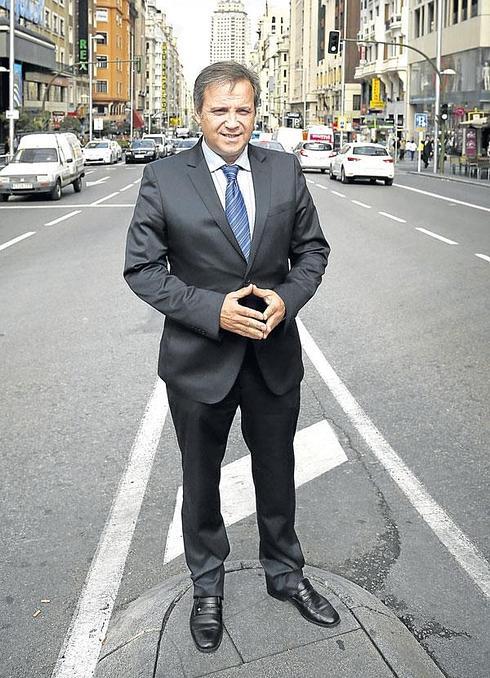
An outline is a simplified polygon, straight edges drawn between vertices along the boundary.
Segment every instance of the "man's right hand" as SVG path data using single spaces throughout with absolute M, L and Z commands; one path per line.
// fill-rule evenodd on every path
M 253 284 L 248 285 L 248 286 L 227 294 L 222 305 L 220 316 L 220 328 L 240 335 L 252 339 L 263 339 L 265 334 L 266 326 L 261 312 L 246 307 L 240 304 L 239 300 L 252 294 Z

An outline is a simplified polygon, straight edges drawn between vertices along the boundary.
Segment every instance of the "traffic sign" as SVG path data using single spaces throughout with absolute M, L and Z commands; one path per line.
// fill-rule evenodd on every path
M 424 131 L 427 129 L 428 125 L 428 114 L 426 113 L 416 113 L 415 116 L 415 127 L 417 131 Z
M 5 115 L 6 115 L 6 119 L 10 119 L 17 120 L 19 119 L 19 110 L 17 109 L 13 109 L 15 110 L 6 110 Z

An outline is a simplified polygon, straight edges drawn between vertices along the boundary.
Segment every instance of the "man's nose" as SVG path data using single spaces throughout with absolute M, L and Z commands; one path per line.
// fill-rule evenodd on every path
M 236 127 L 238 124 L 237 116 L 236 113 L 232 112 L 228 112 L 226 118 L 225 123 L 227 127 Z

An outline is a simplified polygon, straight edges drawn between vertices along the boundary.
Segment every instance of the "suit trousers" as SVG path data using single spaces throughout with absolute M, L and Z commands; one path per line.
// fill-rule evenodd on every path
M 183 479 L 183 496 L 182 519 L 185 556 L 194 585 L 194 596 L 224 596 L 224 562 L 230 551 L 230 547 L 221 513 L 219 489 L 221 465 L 225 453 L 229 432 L 238 407 L 241 412 L 241 431 L 251 454 L 252 472 L 255 489 L 257 516 L 260 542 L 259 557 L 265 572 L 268 590 L 285 596 L 294 592 L 303 576 L 304 559 L 294 526 L 295 518 L 294 456 L 293 443 L 299 411 L 300 397 L 300 385 L 281 396 L 273 394 L 265 384 L 256 360 L 251 340 L 249 340 L 243 363 L 235 383 L 226 397 L 216 404 L 207 404 L 191 400 L 172 389 L 168 389 L 168 400 L 182 457 Z

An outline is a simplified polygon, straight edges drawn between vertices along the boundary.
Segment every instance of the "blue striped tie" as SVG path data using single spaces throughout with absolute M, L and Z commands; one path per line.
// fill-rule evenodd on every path
M 237 182 L 237 175 L 240 168 L 238 165 L 225 165 L 221 168 L 225 175 L 227 180 L 225 196 L 225 214 L 230 225 L 247 262 L 249 256 L 251 243 L 248 217 L 244 201 Z

